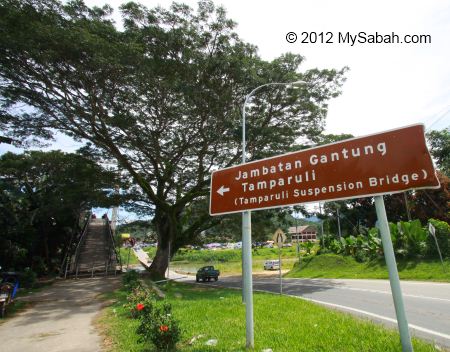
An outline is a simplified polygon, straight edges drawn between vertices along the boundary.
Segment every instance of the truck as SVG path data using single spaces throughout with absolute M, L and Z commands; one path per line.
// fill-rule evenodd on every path
M 200 268 L 197 272 L 196 276 L 196 280 L 198 283 L 201 279 L 203 282 L 207 281 L 211 281 L 212 278 L 216 281 L 217 281 L 220 274 L 220 271 L 214 269 L 214 266 L 207 266 Z

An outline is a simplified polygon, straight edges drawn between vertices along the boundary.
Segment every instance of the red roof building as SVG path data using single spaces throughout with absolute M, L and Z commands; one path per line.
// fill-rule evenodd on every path
M 298 226 L 290 227 L 289 229 L 289 233 L 291 237 L 291 241 L 295 243 L 298 241 L 301 242 L 313 241 L 317 241 L 317 231 L 315 227 L 316 226 L 307 225 L 305 226 Z

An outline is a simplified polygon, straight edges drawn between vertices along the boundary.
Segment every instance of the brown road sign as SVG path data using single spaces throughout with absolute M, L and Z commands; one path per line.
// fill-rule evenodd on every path
M 273 208 L 296 204 L 321 201 L 353 198 L 399 192 L 411 189 L 430 188 L 439 188 L 439 183 L 425 141 L 423 125 L 414 125 L 398 129 L 335 143 L 239 165 L 213 172 L 211 180 L 210 215 L 217 215 L 258 209 Z

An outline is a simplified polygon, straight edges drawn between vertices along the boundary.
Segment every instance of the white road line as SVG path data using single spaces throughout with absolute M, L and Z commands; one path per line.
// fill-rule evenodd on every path
M 306 283 L 284 282 L 282 287 L 297 286 L 301 286 L 305 287 L 309 286 L 314 287 L 321 287 L 329 289 L 339 289 L 356 291 L 385 294 L 392 295 L 391 291 L 384 291 L 371 289 L 357 288 L 351 287 L 333 286 L 329 286 L 317 284 Z M 448 302 L 450 302 L 450 299 L 447 299 L 427 296 L 407 294 L 403 293 L 403 297 L 409 297 L 414 298 L 434 300 Z
M 395 319 L 383 316 L 373 313 L 358 309 L 346 306 L 336 304 L 317 300 L 303 297 L 301 296 L 289 295 L 285 295 L 291 297 L 305 300 L 317 303 L 319 304 L 333 307 L 351 311 L 366 315 L 383 320 L 391 322 L 397 324 L 397 320 Z M 450 335 L 449 335 L 432 330 L 425 328 L 412 324 L 407 325 L 412 329 L 423 332 L 443 338 L 450 340 Z M 269 292 L 268 290 L 264 292 Z

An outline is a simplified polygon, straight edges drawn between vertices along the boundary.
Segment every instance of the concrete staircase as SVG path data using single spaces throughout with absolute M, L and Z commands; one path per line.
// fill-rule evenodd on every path
M 88 275 L 92 276 L 100 274 L 101 275 L 116 274 L 118 262 L 112 238 L 110 234 L 109 224 L 107 219 L 91 219 L 85 235 L 81 240 L 75 266 L 76 276 L 84 276 Z

